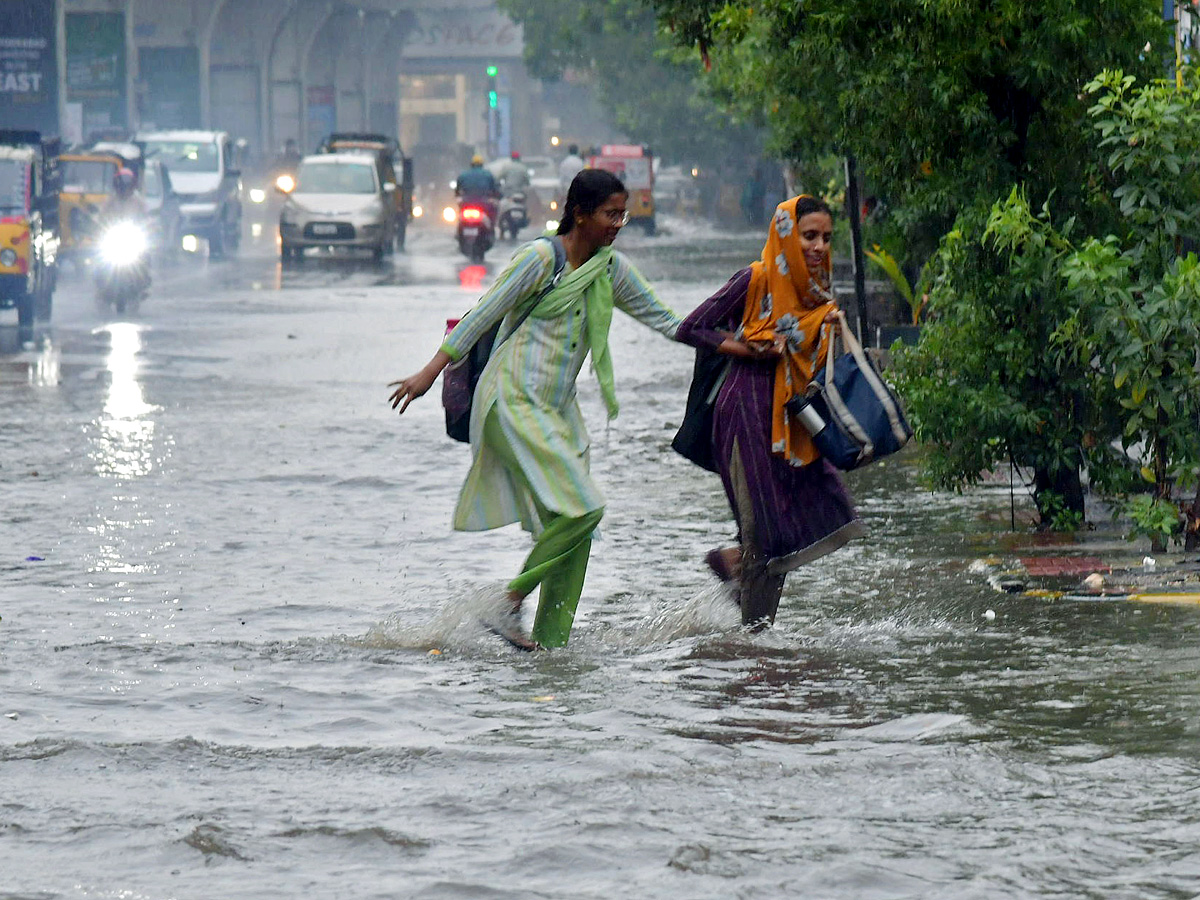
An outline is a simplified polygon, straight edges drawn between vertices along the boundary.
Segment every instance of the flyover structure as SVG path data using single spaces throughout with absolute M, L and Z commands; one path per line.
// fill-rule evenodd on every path
M 84 140 L 106 130 L 179 127 L 223 129 L 248 142 L 252 156 L 269 158 L 290 138 L 308 151 L 333 130 L 373 130 L 398 136 L 406 147 L 461 145 L 495 153 L 546 146 L 547 124 L 540 108 L 541 86 L 524 73 L 522 30 L 497 10 L 493 0 L 5 0 L 5 8 L 16 13 L 0 23 L 0 87 L 37 84 L 65 139 Z M 35 95 L 0 94 L 0 118 L 19 120 L 37 106 Z M 39 74 L 36 44 L 53 53 Z M 42 122 L 13 122 L 51 130 Z M 29 27 L 25 28 L 21 7 L 27 7 Z

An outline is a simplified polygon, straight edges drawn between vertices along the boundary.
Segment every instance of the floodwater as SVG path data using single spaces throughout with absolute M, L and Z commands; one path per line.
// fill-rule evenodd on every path
M 610 502 L 569 649 L 530 656 L 509 650 L 474 624 L 518 567 L 529 542 L 519 530 L 455 535 L 447 523 L 470 452 L 445 438 L 434 394 L 398 419 L 386 404 L 387 381 L 412 373 L 434 352 L 446 317 L 460 314 L 506 254 L 493 251 L 487 272 L 465 271 L 444 232 L 427 232 L 385 265 L 317 258 L 281 271 L 262 242 L 226 264 L 191 258 L 159 273 L 152 298 L 119 322 L 93 307 L 85 279 L 66 279 L 44 343 L 22 350 L 6 312 L 0 341 L 0 899 L 145 898 L 679 898 L 1193 898 L 1200 893 L 1200 613 L 1193 608 L 1055 602 L 995 594 L 968 570 L 1007 526 L 1008 491 L 933 495 L 919 485 L 911 455 L 876 465 L 849 480 L 872 536 L 790 577 L 775 630 L 748 636 L 701 556 L 733 533 L 718 481 L 669 452 L 690 375 L 691 352 L 618 316 L 612 340 L 622 417 L 605 428 L 594 380 L 581 377 L 580 398 L 593 429 L 593 466 Z M 686 312 L 759 250 L 754 236 L 723 236 L 677 225 L 672 235 L 620 239 L 672 306 Z

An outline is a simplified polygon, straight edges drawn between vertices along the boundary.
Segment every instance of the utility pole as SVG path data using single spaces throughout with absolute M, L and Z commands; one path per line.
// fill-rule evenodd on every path
M 854 284 L 858 318 L 858 336 L 862 346 L 871 346 L 872 342 L 869 332 L 865 285 L 864 259 L 860 216 L 861 206 L 859 195 L 856 158 L 851 154 L 845 156 L 846 194 L 846 202 L 851 231 Z

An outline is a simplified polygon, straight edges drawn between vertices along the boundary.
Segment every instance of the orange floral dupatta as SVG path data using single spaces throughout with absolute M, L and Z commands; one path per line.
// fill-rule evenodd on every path
M 822 320 L 836 303 L 831 291 L 831 256 L 822 272 L 810 273 L 801 248 L 796 209 L 800 196 L 782 203 L 777 207 L 760 260 L 753 263 L 742 328 L 742 340 L 774 342 L 777 336 L 784 338 L 784 352 L 778 363 L 775 378 L 772 417 L 771 450 L 796 466 L 807 465 L 820 457 L 804 425 L 789 415 L 785 403 L 794 396 L 801 395 L 824 360 L 830 333 Z

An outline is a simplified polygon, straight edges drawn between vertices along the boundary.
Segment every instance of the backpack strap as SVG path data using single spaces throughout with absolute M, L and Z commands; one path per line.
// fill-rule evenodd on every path
M 551 244 L 554 255 L 554 268 L 550 283 L 530 302 L 509 331 L 497 342 L 496 346 L 512 335 L 531 314 L 541 300 L 557 286 L 565 269 L 567 259 L 561 236 L 555 235 L 539 237 L 538 240 L 546 240 Z

